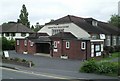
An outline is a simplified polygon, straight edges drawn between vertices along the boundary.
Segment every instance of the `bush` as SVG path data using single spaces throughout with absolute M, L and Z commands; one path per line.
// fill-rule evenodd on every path
M 104 62 L 102 62 L 98 64 L 98 68 L 97 68 L 96 72 L 102 74 L 118 74 L 118 63 Z
M 117 62 L 111 63 L 113 62 L 109 62 L 103 61 L 98 63 L 94 60 L 88 60 L 90 61 L 86 61 L 80 69 L 81 72 L 92 73 L 105 74 L 118 74 L 116 75 L 120 74 L 119 72 L 120 70 L 120 66 Z
M 12 40 L 8 40 L 4 37 L 2 37 L 2 50 L 14 50 L 15 48 L 15 42 L 12 38 Z
M 96 70 L 97 69 L 97 65 L 94 59 L 92 59 L 87 61 L 83 64 L 83 65 L 80 70 L 82 72 L 90 73 L 94 73 Z
M 22 60 L 19 58 L 14 58 L 14 61 L 20 62 Z
M 22 62 L 26 62 L 26 60 L 24 59 L 22 59 Z

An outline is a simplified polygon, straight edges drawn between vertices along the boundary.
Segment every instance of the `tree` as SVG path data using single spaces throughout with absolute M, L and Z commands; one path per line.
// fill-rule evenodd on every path
M 120 16 L 115 14 L 111 16 L 109 23 L 113 24 L 115 26 L 120 28 Z
M 20 23 L 21 23 L 26 26 L 30 28 L 30 23 L 28 19 L 28 13 L 25 5 L 23 4 L 20 15 L 19 16 L 20 20 L 19 18 L 17 22 Z
M 31 29 L 34 30 L 34 26 L 32 24 Z

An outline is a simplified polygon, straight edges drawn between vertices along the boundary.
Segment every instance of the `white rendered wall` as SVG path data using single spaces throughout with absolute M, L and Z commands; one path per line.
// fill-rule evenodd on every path
M 45 33 L 49 34 L 51 37 L 52 33 L 52 29 L 64 29 L 64 32 L 70 32 L 74 35 L 79 38 L 86 38 L 90 37 L 90 34 L 89 34 L 84 30 L 75 24 L 73 23 L 67 23 L 69 24 L 65 24 L 53 25 L 46 25 L 40 30 L 37 32 Z

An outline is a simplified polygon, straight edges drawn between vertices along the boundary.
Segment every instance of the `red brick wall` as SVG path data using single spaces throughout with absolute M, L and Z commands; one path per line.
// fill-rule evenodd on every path
M 24 45 L 24 40 L 26 39 L 17 39 L 16 42 L 16 52 L 21 53 L 25 52 L 25 51 L 29 53 L 29 54 L 33 54 L 36 53 L 36 45 L 35 44 L 32 46 L 30 46 L 30 42 L 31 41 L 27 40 L 27 46 Z M 17 40 L 19 40 L 19 45 L 17 45 Z
M 61 53 L 62 41 L 58 39 L 56 39 L 52 42 L 54 43 L 54 41 L 57 41 L 57 48 L 54 48 L 53 46 L 53 53 L 53 57 L 60 57 L 61 55 Z M 57 50 L 57 52 L 54 51 L 55 50 Z
M 30 46 L 30 42 L 32 41 L 28 40 L 28 45 L 27 46 L 28 52 L 29 54 L 33 54 L 36 53 L 36 44 L 34 42 L 33 46 Z
M 24 45 L 24 39 L 17 39 L 16 42 L 16 52 L 21 53 L 25 52 L 26 50 L 27 52 L 27 46 Z M 17 40 L 19 40 L 19 45 L 17 45 Z
M 82 60 L 85 59 L 86 55 L 86 50 L 81 50 L 81 41 L 71 40 L 70 43 L 70 48 L 68 50 L 66 47 L 66 41 L 64 41 L 63 46 L 64 44 L 63 49 L 63 53 L 68 55 L 68 58 L 73 59 L 78 59 Z
M 89 52 L 90 48 L 88 49 L 88 51 L 86 51 L 87 49 L 86 50 L 81 50 L 81 41 L 77 41 L 77 40 L 70 40 L 70 41 L 68 40 L 70 42 L 70 48 L 66 48 L 66 42 L 67 40 L 62 41 L 62 40 L 57 40 L 57 39 L 54 39 L 54 41 L 59 41 L 59 44 L 57 44 L 57 49 L 59 51 L 55 52 L 53 51 L 53 57 L 60 57 L 61 55 L 67 55 L 69 59 L 80 59 L 80 60 L 86 59 L 86 53 Z M 88 44 L 88 47 L 91 47 L 89 46 L 90 44 Z M 89 42 L 86 42 L 89 43 Z M 63 45 L 62 44 L 63 44 Z M 87 47 L 86 47 L 87 48 Z M 53 50 L 54 50 L 54 49 Z M 90 53 L 89 54 L 90 54 Z

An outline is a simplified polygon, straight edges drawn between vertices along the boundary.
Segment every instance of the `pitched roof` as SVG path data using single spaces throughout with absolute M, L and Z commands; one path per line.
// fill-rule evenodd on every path
M 51 41 L 49 37 L 41 37 L 34 39 L 30 39 L 32 42 L 37 43 L 41 43 L 50 42 Z
M 34 33 L 32 34 L 26 38 L 34 42 L 35 43 L 42 43 L 51 41 L 48 34 L 46 33 Z
M 8 23 L 2 24 L 1 28 L 2 26 L 2 32 L 12 32 L 17 33 L 15 32 L 22 33 L 33 33 L 35 31 L 33 31 L 29 28 L 24 25 L 23 25 L 20 23 L 10 22 L 12 23 Z
M 34 33 L 30 35 L 26 38 L 30 39 L 37 38 L 45 36 L 50 36 L 46 33 Z
M 116 28 L 114 33 L 112 32 L 111 31 L 111 27 L 113 27 L 113 31 L 114 31 L 114 27 L 108 23 L 106 24 L 108 25 L 104 25 L 107 23 L 103 22 L 102 21 L 102 25 L 101 22 L 96 20 L 92 18 L 83 18 L 70 15 L 68 15 L 66 16 L 51 22 L 47 23 L 46 24 L 46 25 L 59 24 L 70 23 L 74 23 L 75 24 L 89 33 L 96 34 L 103 34 L 101 33 L 106 34 L 117 34 L 115 32 L 119 33 L 118 32 L 117 30 L 116 32 Z M 96 27 L 91 24 L 92 20 L 94 20 L 98 22 L 100 24 Z M 104 28 L 105 27 L 107 28 Z
M 49 38 L 55 38 L 68 39 L 77 39 L 77 37 L 76 37 L 70 32 L 61 32 L 59 33 L 58 33 L 54 35 L 53 35 Z

